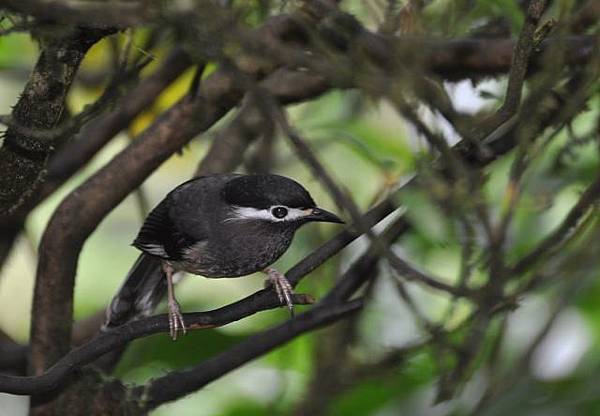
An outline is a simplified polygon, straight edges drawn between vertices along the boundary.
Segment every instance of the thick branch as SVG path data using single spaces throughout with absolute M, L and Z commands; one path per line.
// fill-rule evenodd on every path
M 80 28 L 67 28 L 65 34 L 43 41 L 43 48 L 36 65 L 23 92 L 12 113 L 12 118 L 18 125 L 26 128 L 43 130 L 54 127 L 59 124 L 66 114 L 65 99 L 80 63 L 90 47 L 111 31 Z M 57 145 L 57 141 L 42 140 L 21 133 L 18 128 L 8 127 L 0 153 L 0 217 L 8 214 L 32 194 L 43 175 L 47 159 Z
M 175 49 L 164 61 L 157 70 L 143 80 L 122 99 L 117 104 L 115 110 L 88 123 L 74 139 L 72 143 L 60 150 L 53 156 L 48 165 L 48 177 L 41 190 L 44 195 L 48 194 L 70 177 L 89 161 L 105 144 L 123 130 L 143 111 L 153 104 L 158 95 L 181 75 L 192 63 L 187 53 L 180 49 Z
M 400 39 L 396 42 L 397 56 L 407 60 L 418 52 L 419 56 L 414 59 L 425 69 L 447 80 L 454 81 L 467 78 L 477 78 L 504 75 L 509 71 L 513 55 L 514 41 L 507 39 L 470 39 L 438 40 L 418 39 L 409 41 Z M 543 57 L 546 53 L 550 53 L 559 45 L 565 45 L 565 64 L 572 66 L 583 65 L 591 58 L 594 46 L 598 41 L 596 37 L 590 36 L 575 36 L 562 38 L 550 38 L 544 41 L 536 51 L 528 68 L 527 76 L 540 70 Z
M 10 251 L 18 234 L 21 230 L 27 214 L 36 206 L 86 164 L 118 133 L 129 125 L 133 119 L 154 102 L 155 98 L 183 72 L 191 63 L 187 54 L 180 50 L 176 50 L 168 56 L 160 67 L 150 75 L 118 102 L 117 108 L 109 113 L 89 122 L 73 140 L 73 142 L 64 146 L 51 157 L 48 163 L 46 178 L 39 190 L 12 214 L 0 219 L 0 268 Z

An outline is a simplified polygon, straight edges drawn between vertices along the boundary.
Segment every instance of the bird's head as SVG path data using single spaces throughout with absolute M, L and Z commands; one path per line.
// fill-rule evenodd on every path
M 226 221 L 260 221 L 297 227 L 308 222 L 320 222 L 343 223 L 341 219 L 334 214 L 318 207 L 306 189 L 296 181 L 283 176 L 268 174 L 255 174 L 236 177 L 227 183 L 223 190 L 222 196 L 224 201 L 232 208 Z

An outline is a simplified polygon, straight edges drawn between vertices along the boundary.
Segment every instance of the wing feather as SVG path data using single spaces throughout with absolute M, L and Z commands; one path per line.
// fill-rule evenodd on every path
M 225 214 L 221 192 L 226 183 L 241 175 L 235 174 L 227 174 L 225 175 L 212 175 L 200 177 L 183 183 L 168 194 L 166 198 L 148 215 L 137 237 L 133 243 L 135 247 L 152 255 L 171 260 L 181 260 L 186 251 L 195 244 L 207 240 L 215 231 L 214 226 L 222 220 L 221 216 Z
M 181 230 L 175 223 L 171 217 L 169 210 L 170 203 L 168 197 L 154 209 L 150 213 L 145 220 L 143 225 L 132 245 L 137 248 L 151 255 L 171 260 L 180 260 L 184 250 L 194 243 L 194 239 Z

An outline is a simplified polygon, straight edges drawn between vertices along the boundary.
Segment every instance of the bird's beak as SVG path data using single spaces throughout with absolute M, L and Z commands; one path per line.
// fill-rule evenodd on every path
M 338 223 L 342 224 L 345 222 L 334 214 L 323 209 L 316 207 L 318 208 L 313 208 L 311 213 L 306 218 L 311 221 L 323 222 Z

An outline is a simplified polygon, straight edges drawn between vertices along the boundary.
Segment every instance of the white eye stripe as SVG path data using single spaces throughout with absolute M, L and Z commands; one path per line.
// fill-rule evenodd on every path
M 268 209 L 258 209 L 250 207 L 236 207 L 232 210 L 234 215 L 224 221 L 229 221 L 253 219 L 264 220 L 274 222 L 293 221 L 311 214 L 313 209 L 306 209 L 292 208 L 280 205 L 271 207 Z M 288 212 L 286 216 L 282 218 L 277 218 L 272 214 L 272 210 L 278 207 L 285 208 Z

